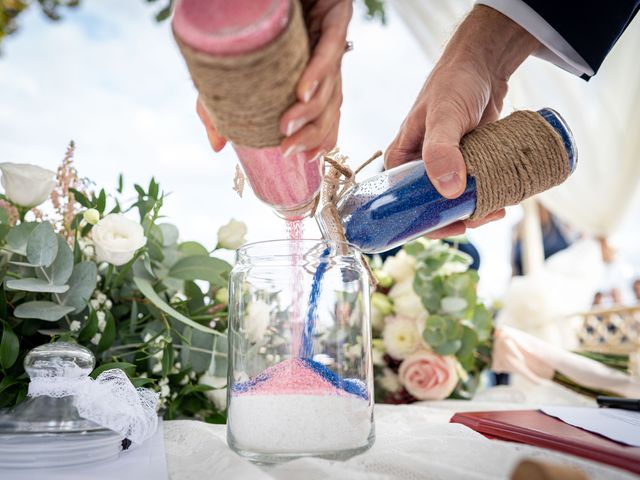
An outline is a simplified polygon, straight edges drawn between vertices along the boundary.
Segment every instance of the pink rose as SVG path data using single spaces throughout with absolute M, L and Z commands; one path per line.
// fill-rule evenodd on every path
M 399 380 L 410 394 L 419 400 L 439 400 L 447 398 L 455 388 L 459 380 L 456 368 L 456 359 L 451 356 L 442 356 L 424 350 L 420 350 L 405 358 L 399 368 Z

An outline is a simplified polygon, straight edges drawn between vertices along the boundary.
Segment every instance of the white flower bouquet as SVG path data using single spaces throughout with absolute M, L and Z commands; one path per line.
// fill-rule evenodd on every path
M 123 180 L 121 176 L 115 193 L 94 189 L 90 182 L 78 176 L 72 162 L 73 148 L 72 143 L 57 173 L 32 165 L 4 163 L 0 165 L 4 193 L 0 198 L 0 359 L 0 408 L 17 404 L 26 397 L 27 381 L 22 364 L 24 356 L 32 347 L 54 340 L 73 341 L 91 349 L 98 360 L 92 377 L 109 368 L 119 368 L 125 371 L 135 386 L 145 385 L 160 392 L 160 405 L 165 418 L 194 417 L 213 422 L 225 421 L 227 293 L 227 279 L 232 265 L 218 258 L 197 242 L 181 241 L 176 226 L 159 221 L 164 196 L 157 182 L 152 178 L 147 188 L 135 184 L 136 197 L 128 204 L 123 199 Z M 244 242 L 246 227 L 240 222 L 233 221 L 219 230 L 216 248 L 236 248 Z
M 478 277 L 476 272 L 468 269 L 471 261 L 468 255 L 441 241 L 421 239 L 407 245 L 394 256 L 389 257 L 382 263 L 379 258 L 374 258 L 372 264 L 378 283 L 377 291 L 372 294 L 373 349 L 377 401 L 392 403 L 408 403 L 418 400 L 438 400 L 448 398 L 470 398 L 478 386 L 481 374 L 491 363 L 493 315 L 477 298 L 476 291 Z

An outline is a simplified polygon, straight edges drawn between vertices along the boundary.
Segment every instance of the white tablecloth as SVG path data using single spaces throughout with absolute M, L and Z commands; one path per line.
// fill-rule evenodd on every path
M 352 480 L 483 479 L 507 479 L 515 465 L 524 457 L 580 467 L 591 479 L 613 480 L 638 478 L 629 473 L 575 457 L 525 445 L 488 439 L 462 425 L 447 423 L 455 411 L 465 411 L 536 408 L 532 405 L 484 402 L 444 401 L 401 406 L 379 405 L 375 406 L 376 444 L 367 452 L 344 462 L 315 459 L 301 459 L 273 467 L 258 467 L 239 457 L 226 446 L 225 427 L 193 421 L 165 421 L 165 442 L 167 462 L 170 478 L 174 480 L 199 480 L 220 479 L 265 480 L 269 479 L 288 480 L 344 479 Z

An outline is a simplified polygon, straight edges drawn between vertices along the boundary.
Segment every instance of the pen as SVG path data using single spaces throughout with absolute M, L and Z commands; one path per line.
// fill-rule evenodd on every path
M 637 411 L 640 411 L 640 399 L 634 399 L 614 397 L 602 396 L 598 396 L 596 400 L 600 407 L 616 408 L 621 409 Z

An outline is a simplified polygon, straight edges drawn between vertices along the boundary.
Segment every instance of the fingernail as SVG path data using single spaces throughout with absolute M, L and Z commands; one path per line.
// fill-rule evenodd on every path
M 292 145 L 286 149 L 283 155 L 285 157 L 289 157 L 289 156 L 303 152 L 307 149 L 304 145 Z
M 314 80 L 308 87 L 304 93 L 303 98 L 304 103 L 308 103 L 310 101 L 314 94 L 318 86 L 318 81 Z
M 460 178 L 457 172 L 452 172 L 441 176 L 436 179 L 437 186 L 440 193 L 447 197 L 452 197 L 458 194 L 461 189 L 461 183 Z
M 299 130 L 307 123 L 306 119 L 302 118 L 291 120 L 287 123 L 287 127 L 286 136 L 290 136 Z

